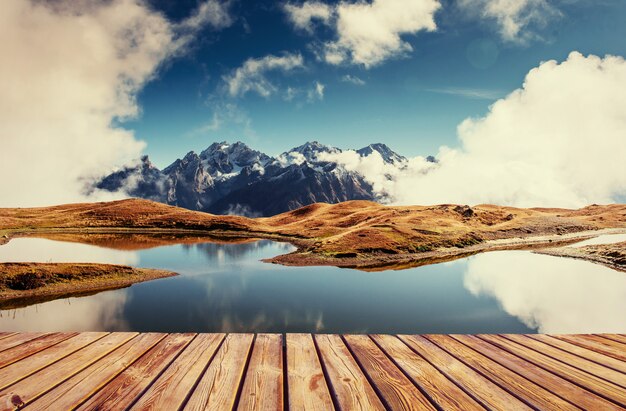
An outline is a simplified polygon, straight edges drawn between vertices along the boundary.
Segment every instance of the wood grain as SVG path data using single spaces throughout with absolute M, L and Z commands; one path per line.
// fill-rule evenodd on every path
M 614 358 L 622 361 L 626 361 L 626 349 L 620 346 L 616 346 L 616 347 L 602 341 L 597 341 L 592 339 L 586 338 L 582 335 L 555 335 L 554 337 L 597 352 Z
M 97 410 L 279 410 L 479 410 L 626 410 L 626 361 L 621 360 L 626 354 L 626 336 L 619 334 L 583 335 L 375 335 L 247 334 L 71 333 L 0 333 L 0 396 L 0 411 L 20 409 L 35 410 L 62 409 Z
M 15 362 L 5 367 L 0 373 L 0 389 L 4 388 L 28 376 L 68 355 L 105 336 L 108 333 L 100 332 L 88 333 L 81 333 L 48 348 L 40 351 L 20 361 Z
M 414 383 L 422 388 L 434 402 L 444 409 L 485 410 L 482 406 L 445 376 L 431 364 L 412 350 L 403 342 L 395 336 L 387 335 L 371 335 L 372 339 L 391 357 L 396 365 L 404 371 Z
M 605 367 L 608 367 L 621 372 L 626 373 L 626 362 L 618 360 L 614 358 L 580 346 L 555 338 L 553 336 L 540 334 L 532 335 L 532 334 L 527 336 L 529 337 L 577 355 L 595 362 Z
M 21 344 L 0 352 L 0 368 L 1 368 L 18 361 L 23 358 L 27 357 L 78 334 L 76 333 L 52 333 L 35 339 L 30 341 L 26 344 Z
M 458 385 L 467 391 L 472 392 L 477 399 L 491 409 L 498 410 L 530 410 L 531 408 L 503 389 L 478 373 L 428 340 L 421 336 L 399 336 L 403 341 L 436 367 L 444 374 Z
M 319 349 L 322 363 L 325 368 L 330 380 L 329 382 L 339 408 L 342 410 L 383 410 L 385 409 L 379 398 L 340 337 L 336 335 L 321 335 L 315 335 L 315 340 Z
M 604 399 L 577 385 L 523 359 L 513 354 L 475 336 L 463 335 L 453 335 L 452 337 L 500 364 L 529 380 L 539 385 L 584 409 L 618 410 L 622 409 L 615 404 Z
M 284 398 L 283 387 L 283 370 L 282 335 L 276 334 L 258 334 L 254 342 L 254 346 L 248 368 L 245 377 L 243 388 L 239 399 L 238 410 L 282 410 Z
M 27 333 L 16 333 L 10 334 L 0 339 L 0 352 L 24 343 L 28 342 L 46 335 L 50 335 L 52 333 L 33 333 L 29 332 Z
M 88 345 L 64 358 L 6 388 L 0 392 L 0 410 L 13 409 L 13 401 L 27 404 L 65 380 L 76 374 L 137 335 L 137 333 L 124 333 L 120 332 L 107 335 L 96 342 Z M 13 364 L 6 368 L 7 371 L 13 367 L 17 370 L 29 360 L 24 360 Z
M 48 410 L 52 403 L 56 409 L 73 409 L 103 388 L 120 373 L 133 363 L 165 337 L 165 334 L 151 333 L 140 334 L 140 335 L 118 348 L 52 389 L 29 405 L 29 410 Z
M 312 337 L 310 334 L 287 334 L 286 339 L 286 350 L 288 385 L 288 397 L 289 409 L 294 410 L 309 410 L 313 411 L 326 410 L 332 410 L 334 407 Z
M 523 400 L 530 405 L 539 409 L 562 410 L 577 410 L 579 408 L 557 396 L 541 386 L 530 381 L 501 365 L 489 359 L 454 339 L 449 336 L 441 335 L 426 335 L 425 337 L 438 345 L 442 348 L 503 388 L 507 390 Z
M 479 337 L 536 365 L 554 373 L 587 389 L 615 402 L 622 407 L 626 406 L 626 390 L 612 383 L 545 355 L 527 348 L 499 335 L 479 335 Z
M 93 410 L 104 410 L 119 411 L 127 409 L 152 382 L 194 338 L 195 334 L 170 334 L 159 342 L 138 360 L 131 365 L 77 409 L 82 411 Z
M 418 388 L 409 380 L 374 342 L 366 335 L 345 335 L 344 338 L 355 357 L 370 379 L 376 387 L 388 408 L 395 410 L 437 410 Z
M 179 410 L 184 403 L 187 397 L 211 360 L 226 334 L 199 334 L 174 361 L 167 369 L 150 387 L 132 407 L 131 410 Z
M 225 339 L 185 406 L 184 410 L 213 410 L 232 409 L 235 404 L 238 392 L 254 337 L 254 334 L 228 334 Z
M 503 336 L 508 339 L 516 342 L 538 352 L 551 357 L 557 360 L 611 382 L 626 389 L 626 374 L 598 364 L 592 361 L 559 349 L 537 340 L 521 335 L 514 335 L 508 334 Z

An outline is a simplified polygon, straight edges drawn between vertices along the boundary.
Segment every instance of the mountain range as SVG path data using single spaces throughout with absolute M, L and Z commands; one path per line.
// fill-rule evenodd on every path
M 121 192 L 128 196 L 147 199 L 194 210 L 220 214 L 234 214 L 250 216 L 270 216 L 317 202 L 334 203 L 350 200 L 378 200 L 371 184 L 358 172 L 349 170 L 339 163 L 327 160 L 326 154 L 342 153 L 341 149 L 312 141 L 273 157 L 252 149 L 242 142 L 231 144 L 226 142 L 214 143 L 199 154 L 192 151 L 162 170 L 155 167 L 146 155 L 138 163 L 126 166 L 99 180 L 94 184 L 94 188 L 112 192 Z M 384 162 L 401 168 L 407 163 L 407 159 L 393 151 L 384 144 L 375 143 L 355 151 L 361 158 L 378 152 Z M 428 157 L 428 161 L 436 161 L 433 157 Z

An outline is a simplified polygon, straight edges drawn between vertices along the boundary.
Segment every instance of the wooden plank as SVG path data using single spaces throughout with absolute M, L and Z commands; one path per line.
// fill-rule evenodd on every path
M 566 364 L 584 371 L 611 382 L 626 389 L 626 374 L 614 370 L 601 365 L 594 362 L 551 346 L 542 342 L 529 338 L 523 335 L 517 335 L 507 334 L 502 336 L 524 346 L 543 354 L 551 357 Z
M 29 405 L 29 410 L 49 410 L 50 404 L 54 404 L 56 409 L 74 409 L 95 393 L 164 338 L 165 334 L 151 333 L 145 333 L 138 336 L 60 384 L 36 400 Z
M 626 361 L 626 352 L 624 349 L 616 348 L 612 346 L 601 342 L 585 338 L 581 335 L 555 335 L 554 337 L 580 346 L 597 352 L 617 359 L 622 361 Z
M 60 360 L 40 371 L 0 391 L 0 410 L 13 409 L 14 403 L 28 403 L 98 360 L 122 344 L 134 337 L 138 333 L 125 333 L 119 332 L 107 335 L 93 344 L 87 346 Z M 8 371 L 14 366 L 19 371 L 22 361 L 9 366 L 3 370 Z
M 199 334 L 174 361 L 167 369 L 150 387 L 140 398 L 136 404 L 132 406 L 131 410 L 177 410 L 181 408 L 187 397 L 213 357 L 226 334 Z
M 437 410 L 428 399 L 397 367 L 375 343 L 366 335 L 345 335 L 344 338 L 353 354 L 377 389 L 386 406 L 394 410 Z
M 225 339 L 185 406 L 184 410 L 213 410 L 232 409 L 235 404 L 238 392 L 254 337 L 254 334 L 228 334 Z
M 278 334 L 257 334 L 252 353 L 244 381 L 244 383 L 237 408 L 240 410 L 283 410 L 284 393 L 283 392 L 283 370 L 282 335 Z
M 472 393 L 476 398 L 488 408 L 496 410 L 530 410 L 531 408 L 509 393 L 458 360 L 425 338 L 416 335 L 410 336 L 398 336 L 408 345 L 437 368 L 450 379 L 467 391 Z
M 494 361 L 513 371 L 527 379 L 537 384 L 584 409 L 620 410 L 623 409 L 613 403 L 586 390 L 579 386 L 559 377 L 554 374 L 532 364 L 505 350 L 500 349 L 489 343 L 474 336 L 466 335 L 452 335 L 451 337 L 459 341 Z
M 579 346 L 553 337 L 549 335 L 542 334 L 528 335 L 527 336 L 552 346 L 595 362 L 621 372 L 626 373 L 626 362 L 621 361 L 603 354 Z
M 498 335 L 479 335 L 479 337 L 491 343 L 500 348 L 508 351 L 536 365 L 554 373 L 587 389 L 615 402 L 621 406 L 626 406 L 626 390 L 612 383 L 576 368 L 561 362 L 541 353 L 531 350 L 524 346 Z
M 17 334 L 14 332 L 0 332 L 0 339 L 3 339 L 9 336 Z
M 6 367 L 0 372 L 0 389 L 4 388 L 32 374 L 64 357 L 105 336 L 108 333 L 102 332 L 88 332 L 79 334 L 21 360 Z
M 394 363 L 411 379 L 413 383 L 421 387 L 434 402 L 438 404 L 441 409 L 459 409 L 475 411 L 476 410 L 485 410 L 476 401 L 451 381 L 431 364 L 418 355 L 399 339 L 395 336 L 387 335 L 372 335 L 371 337 L 388 356 L 392 358 Z
M 290 410 L 331 410 L 334 408 L 328 387 L 324 378 L 323 371 L 315 347 L 311 334 L 287 334 L 286 339 L 286 352 L 288 387 L 288 401 Z
M 169 334 L 139 359 L 127 368 L 76 410 L 104 410 L 119 411 L 127 409 L 157 377 L 178 355 L 191 341 L 196 334 Z
M 15 333 L 4 338 L 0 340 L 0 353 L 3 351 L 35 339 L 52 334 L 50 333 L 32 333 Z
M 604 338 L 607 338 L 621 343 L 626 344 L 626 336 L 618 334 L 602 334 L 598 336 L 600 336 Z
M 561 398 L 539 385 L 532 382 L 501 365 L 489 359 L 454 339 L 449 336 L 443 335 L 427 335 L 426 338 L 435 343 L 455 357 L 461 360 L 468 365 L 503 388 L 521 398 L 530 405 L 539 409 L 562 410 L 578 410 L 579 408 Z
M 56 344 L 78 334 L 79 333 L 53 333 L 28 341 L 28 343 L 21 344 L 0 352 L 0 368 L 4 367 Z
M 325 369 L 329 379 L 328 384 L 340 410 L 385 410 L 383 405 L 356 362 L 339 336 L 335 335 L 314 335 L 315 341 L 319 349 L 322 365 Z

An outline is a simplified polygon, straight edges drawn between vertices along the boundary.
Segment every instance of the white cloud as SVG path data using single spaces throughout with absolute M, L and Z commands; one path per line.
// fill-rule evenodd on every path
M 344 82 L 352 83 L 352 84 L 361 86 L 366 84 L 366 82 L 358 77 L 348 74 L 346 74 L 340 79 Z
M 287 54 L 280 56 L 268 55 L 264 57 L 255 59 L 251 58 L 245 61 L 242 66 L 236 69 L 230 74 L 223 78 L 226 83 L 228 94 L 233 97 L 243 96 L 249 92 L 254 92 L 263 97 L 268 97 L 277 91 L 277 87 L 267 78 L 266 73 L 269 71 L 279 71 L 288 72 L 294 69 L 304 67 L 304 62 L 303 57 L 299 54 Z
M 310 2 L 305 2 L 299 5 L 296 5 L 289 3 L 284 6 L 284 9 L 289 19 L 294 26 L 309 33 L 313 31 L 313 26 L 312 22 L 316 19 L 326 24 L 330 20 L 332 13 L 331 7 L 323 3 L 315 1 Z
M 353 3 L 345 2 L 330 6 L 317 2 L 305 2 L 300 6 L 295 6 L 291 9 L 286 9 L 290 18 L 296 27 L 312 32 L 311 20 L 312 16 L 312 10 L 324 10 L 322 21 L 333 28 L 336 33 L 336 39 L 321 44 L 320 58 L 330 64 L 336 65 L 347 63 L 362 65 L 368 68 L 377 65 L 390 58 L 396 57 L 412 51 L 412 46 L 401 37 L 405 35 L 413 35 L 421 31 L 435 31 L 434 13 L 441 7 L 439 0 L 374 0 L 370 3 L 359 1 Z
M 209 25 L 215 29 L 219 29 L 231 26 L 233 19 L 229 12 L 229 2 L 221 3 L 216 0 L 210 0 L 201 3 L 195 14 L 184 20 L 179 25 L 179 27 L 193 30 L 197 30 Z
M 210 1 L 211 6 L 201 6 L 198 14 L 180 23 L 172 23 L 141 1 L 133 0 L 38 2 L 23 0 L 3 0 L 0 16 L 0 37 L 9 40 L 0 42 L 0 76 L 3 80 L 0 84 L 0 173 L 3 177 L 0 183 L 0 206 L 40 205 L 83 200 L 81 178 L 103 174 L 115 165 L 137 157 L 146 144 L 135 139 L 132 132 L 115 125 L 117 120 L 136 116 L 140 110 L 136 101 L 137 92 L 154 76 L 163 62 L 183 52 L 196 30 L 205 24 L 221 27 L 226 24 L 223 17 L 215 18 L 209 10 L 218 10 L 217 3 Z
M 507 41 L 524 42 L 537 36 L 534 30 L 545 27 L 550 20 L 562 14 L 546 0 L 460 0 L 458 4 L 463 9 L 471 15 L 495 21 L 498 27 L 498 30 L 502 38 Z
M 316 81 L 313 88 L 308 91 L 307 96 L 307 101 L 311 102 L 323 100 L 324 96 L 325 85 L 317 81 Z
M 481 89 L 472 88 L 454 87 L 448 87 L 446 88 L 440 88 L 428 89 L 427 91 L 435 92 L 436 93 L 453 95 L 472 99 L 476 99 L 495 100 L 503 95 L 503 93 L 499 91 L 495 90 Z
M 442 147 L 437 155 L 439 162 L 433 169 L 431 163 L 398 172 L 391 180 L 384 183 L 384 193 L 395 203 L 406 204 L 460 203 L 465 204 L 490 203 L 525 207 L 538 206 L 580 207 L 592 203 L 612 203 L 626 193 L 626 90 L 626 63 L 623 57 L 609 56 L 602 58 L 593 55 L 586 57 L 574 51 L 564 62 L 547 61 L 527 73 L 523 87 L 494 103 L 485 117 L 465 120 L 457 127 L 461 146 L 455 149 Z M 381 173 L 389 173 L 379 161 L 364 170 L 365 177 L 372 182 L 379 182 Z

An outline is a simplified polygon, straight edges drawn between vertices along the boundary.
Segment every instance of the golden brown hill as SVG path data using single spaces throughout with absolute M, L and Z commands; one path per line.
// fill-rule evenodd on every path
M 469 206 L 451 205 L 421 206 L 386 206 L 366 201 L 351 201 L 333 205 L 319 203 L 267 218 L 252 219 L 235 216 L 219 216 L 187 210 L 145 200 L 131 199 L 113 202 L 73 204 L 45 208 L 0 209 L 0 230 L 10 235 L 64 235 L 66 239 L 90 233 L 124 232 L 147 236 L 167 233 L 173 242 L 197 242 L 208 236 L 247 238 L 266 238 L 288 241 L 299 247 L 297 252 L 271 260 L 286 264 L 320 264 L 362 268 L 393 264 L 401 266 L 420 263 L 498 248 L 520 248 L 535 244 L 545 244 L 572 240 L 573 236 L 580 237 L 594 235 L 587 232 L 606 228 L 626 229 L 626 205 L 594 205 L 577 210 L 555 209 L 526 209 L 488 205 Z M 144 240 L 147 245 L 155 242 L 153 238 Z

